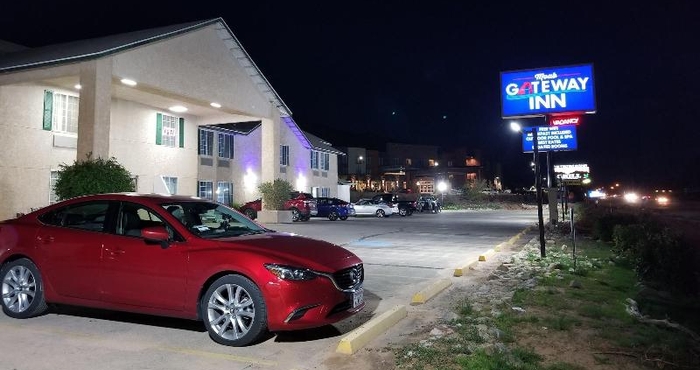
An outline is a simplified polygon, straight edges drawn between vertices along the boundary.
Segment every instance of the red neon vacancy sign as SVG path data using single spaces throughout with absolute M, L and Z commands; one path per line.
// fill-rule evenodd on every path
M 550 119 L 550 125 L 554 126 L 569 125 L 578 125 L 581 121 L 581 116 L 552 116 Z

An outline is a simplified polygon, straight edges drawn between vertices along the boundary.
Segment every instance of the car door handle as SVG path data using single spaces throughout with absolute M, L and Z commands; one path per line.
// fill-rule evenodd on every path
M 124 254 L 126 252 L 122 249 L 105 249 L 105 253 L 106 252 L 112 256 L 116 256 Z
M 36 236 L 38 237 L 36 238 L 38 242 L 43 242 L 44 244 L 48 244 L 53 242 L 54 241 L 54 237 L 52 236 L 48 236 L 44 237 L 40 236 Z

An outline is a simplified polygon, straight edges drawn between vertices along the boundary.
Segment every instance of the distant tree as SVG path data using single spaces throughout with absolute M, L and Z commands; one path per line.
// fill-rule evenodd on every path
M 276 179 L 272 182 L 268 182 L 262 183 L 257 187 L 262 195 L 263 205 L 264 209 L 269 210 L 284 210 L 284 204 L 289 198 L 290 193 L 293 189 L 292 185 L 284 179 Z
M 109 159 L 98 158 L 93 159 L 89 153 L 86 160 L 76 160 L 73 165 L 69 165 L 61 164 L 54 190 L 58 198 L 62 200 L 84 195 L 118 192 L 134 191 L 134 185 L 130 173 L 113 157 Z

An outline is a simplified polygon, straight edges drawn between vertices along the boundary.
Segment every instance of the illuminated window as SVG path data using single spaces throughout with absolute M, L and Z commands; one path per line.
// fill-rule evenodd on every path
M 234 135 L 232 134 L 218 133 L 218 154 L 220 158 L 230 159 L 234 158 Z
M 199 129 L 199 155 L 209 156 L 213 156 L 214 135 L 213 131 L 203 129 Z

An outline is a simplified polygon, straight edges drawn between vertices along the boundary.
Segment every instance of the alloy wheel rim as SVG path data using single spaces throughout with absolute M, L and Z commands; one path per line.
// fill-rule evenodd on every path
M 253 324 L 255 316 L 255 307 L 252 298 L 248 292 L 240 286 L 233 284 L 226 284 L 218 287 L 208 299 L 207 314 L 210 326 L 216 333 L 220 337 L 229 340 L 234 340 L 242 338 L 249 332 Z
M 34 300 L 36 293 L 36 281 L 34 276 L 30 270 L 23 266 L 15 266 L 7 272 L 3 278 L 2 289 L 2 297 L 4 306 L 11 311 L 15 313 L 20 313 L 26 311 L 30 306 Z

